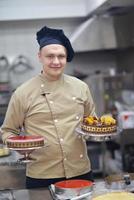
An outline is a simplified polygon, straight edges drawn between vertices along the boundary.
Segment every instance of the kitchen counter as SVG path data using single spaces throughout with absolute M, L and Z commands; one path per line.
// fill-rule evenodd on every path
M 38 189 L 6 189 L 0 190 L 0 200 L 51 200 L 53 199 L 51 194 L 48 188 L 42 188 Z M 113 190 L 108 189 L 105 187 L 105 183 L 102 179 L 102 181 L 98 180 L 100 181 L 96 181 L 94 186 L 92 195 L 90 195 L 86 198 L 84 199 L 91 200 L 93 194 L 97 195 L 113 191 Z M 116 191 L 118 191 L 117 189 Z
M 6 190 L 11 189 L 25 189 L 25 187 L 26 171 L 25 166 L 16 164 L 14 162 L 14 166 L 13 164 L 11 165 L 12 164 L 6 165 L 0 165 L 0 191 L 3 190 L 8 189 Z
M 20 189 L 16 190 L 18 189 L 8 190 L 10 189 L 4 190 L 0 190 L 0 200 L 51 200 L 53 199 L 48 188 L 43 188 L 39 189 Z M 95 190 L 100 190 L 104 192 L 105 191 L 107 190 L 105 189 L 104 188 L 104 182 L 99 182 L 101 181 L 97 182 L 96 183 L 94 189 Z M 89 197 L 88 199 L 90 199 Z
M 27 190 L 28 189 L 16 190 L 6 190 L 0 191 L 0 200 L 52 200 L 52 198 L 48 189 L 44 189 L 45 188 L 41 189 L 37 189 L 31 190 L 33 189 Z
M 26 165 L 23 163 L 18 163 L 17 161 L 20 156 L 14 151 L 9 155 L 10 156 L 0 158 L 0 200 L 52 200 L 52 197 L 49 190 L 47 188 L 39 189 L 33 189 L 27 190 L 25 187 L 26 169 Z M 97 194 L 102 193 L 109 192 L 110 190 L 111 189 L 107 189 L 105 184 L 104 180 L 95 180 L 95 184 L 94 186 L 93 193 Z M 130 191 L 133 187 L 134 189 L 133 185 L 128 185 L 127 188 Z M 91 196 L 86 199 L 91 200 Z
M 0 156 L 0 190 L 11 189 L 25 189 L 25 185 L 26 171 L 26 164 L 18 162 L 18 160 L 20 157 L 20 156 L 17 152 L 13 151 L 10 151 L 10 154 L 6 156 Z
M 52 200 L 52 198 L 48 189 L 36 189 L 32 190 L 17 190 L 12 192 L 14 192 L 14 196 L 16 199 L 17 200 Z

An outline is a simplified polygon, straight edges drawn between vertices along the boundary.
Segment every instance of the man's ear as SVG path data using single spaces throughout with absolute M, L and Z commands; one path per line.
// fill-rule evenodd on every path
M 41 52 L 39 50 L 38 54 L 38 58 L 41 63 Z

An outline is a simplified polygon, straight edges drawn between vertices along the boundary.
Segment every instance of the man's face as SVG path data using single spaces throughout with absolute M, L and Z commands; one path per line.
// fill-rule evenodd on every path
M 48 78 L 52 80 L 56 80 L 60 77 L 64 70 L 67 60 L 67 55 L 66 48 L 64 46 L 57 44 L 52 44 L 44 47 L 40 50 L 38 55 L 39 57 L 39 59 L 43 66 L 43 72 Z

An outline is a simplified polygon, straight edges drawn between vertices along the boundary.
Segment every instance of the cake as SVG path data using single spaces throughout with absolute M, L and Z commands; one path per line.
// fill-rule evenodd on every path
M 108 115 L 104 115 L 99 118 L 98 118 L 94 116 L 92 116 L 84 117 L 81 124 L 81 129 L 84 131 L 96 134 L 104 134 L 113 133 L 117 131 L 117 125 L 116 121 L 112 116 Z
M 19 136 L 12 136 L 8 138 L 7 137 L 6 143 L 8 148 L 26 148 L 39 147 L 44 146 L 44 137 L 42 136 L 29 135 L 21 136 L 17 135 Z
M 134 200 L 134 194 L 130 193 L 131 192 L 127 192 L 123 191 L 125 192 L 121 191 L 123 192 L 113 192 L 97 196 L 97 197 L 92 198 L 92 200 Z

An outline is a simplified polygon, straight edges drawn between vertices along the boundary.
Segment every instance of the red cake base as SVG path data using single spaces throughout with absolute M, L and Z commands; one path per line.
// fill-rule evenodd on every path
M 8 138 L 7 139 L 6 141 L 8 149 L 9 148 L 28 148 L 37 147 L 44 146 L 44 137 L 42 136 L 29 135 L 27 136 L 12 136 Z

